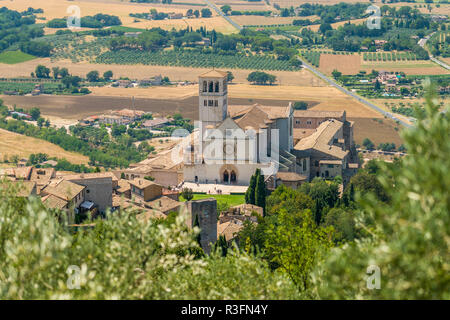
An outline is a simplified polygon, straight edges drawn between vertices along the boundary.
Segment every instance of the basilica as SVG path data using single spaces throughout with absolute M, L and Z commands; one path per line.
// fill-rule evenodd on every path
M 287 106 L 243 105 L 228 105 L 228 96 L 227 73 L 217 70 L 211 70 L 199 76 L 199 121 L 184 151 L 183 175 L 185 182 L 247 185 L 256 169 L 261 169 L 270 188 L 282 183 L 295 188 L 305 181 L 309 181 L 317 176 L 327 179 L 340 175 L 345 183 L 357 170 L 357 156 L 353 140 L 353 123 L 346 120 L 345 112 L 330 112 L 294 110 L 291 102 Z

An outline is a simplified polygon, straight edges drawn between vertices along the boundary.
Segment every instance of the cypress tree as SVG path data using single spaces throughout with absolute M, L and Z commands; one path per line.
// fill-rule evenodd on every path
M 255 203 L 256 205 L 261 207 L 265 210 L 266 189 L 266 188 L 263 175 L 259 174 L 256 179 L 257 179 L 255 191 Z
M 255 204 L 255 198 L 256 180 L 256 175 L 252 175 L 249 186 L 245 194 L 245 200 L 247 204 Z
M 350 185 L 350 191 L 349 198 L 350 202 L 354 202 L 354 196 L 355 194 L 354 185 L 352 182 Z
M 198 227 L 200 230 L 200 227 L 199 218 L 197 214 L 195 217 L 194 223 L 194 227 Z M 200 247 L 201 247 L 201 238 L 200 231 L 196 237 L 196 240 Z

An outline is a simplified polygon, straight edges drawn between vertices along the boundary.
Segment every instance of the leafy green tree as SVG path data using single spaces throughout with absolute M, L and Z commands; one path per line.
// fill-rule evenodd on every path
M 231 10 L 231 6 L 227 5 L 224 5 L 220 8 L 222 12 L 226 15 L 228 15 L 228 14 Z
M 368 150 L 373 150 L 375 147 L 374 143 L 368 138 L 365 138 L 363 141 L 363 146 Z
M 293 106 L 295 110 L 307 110 L 308 104 L 307 102 L 301 101 L 296 101 Z
M 227 80 L 228 82 L 232 82 L 234 78 L 234 76 L 231 71 L 227 71 Z
M 187 188 L 183 188 L 180 195 L 186 200 L 184 201 L 189 201 L 193 199 L 194 195 L 192 189 L 185 187 Z
M 450 144 L 447 138 L 450 131 L 450 123 L 449 112 L 441 113 L 432 95 L 428 94 L 426 98 L 425 115 L 420 115 L 417 124 L 413 128 L 400 132 L 408 152 L 408 156 L 401 159 L 399 165 L 395 166 L 383 163 L 378 179 L 384 189 L 389 190 L 390 203 L 385 203 L 372 194 L 367 194 L 359 202 L 362 207 L 357 220 L 362 228 L 368 231 L 368 237 L 363 241 L 333 250 L 325 261 L 319 265 L 314 273 L 315 291 L 321 299 L 450 299 L 449 257 L 450 213 L 450 165 L 449 161 Z M 369 290 L 367 283 L 374 283 L 367 277 L 377 275 L 367 270 L 371 265 L 380 269 L 380 290 Z
M 41 117 L 40 116 L 37 120 L 37 124 L 39 128 L 43 128 L 42 127 L 44 124 L 45 123 L 45 119 Z
M 205 9 L 201 9 L 201 16 L 204 18 L 208 18 L 212 16 L 212 13 L 210 9 L 208 8 L 203 8 Z M 195 12 L 194 13 L 195 15 Z
M 2 219 L 0 226 L 0 269 L 4 280 L 0 281 L 0 300 L 17 299 L 224 299 L 297 299 L 301 296 L 287 276 L 272 273 L 263 260 L 229 248 L 226 258 L 214 253 L 209 257 L 196 257 L 193 253 L 200 248 L 195 240 L 196 232 L 187 228 L 183 214 L 169 219 L 168 224 L 153 218 L 145 222 L 131 212 L 123 211 L 105 220 L 95 220 L 95 228 L 83 229 L 73 232 L 59 222 L 58 217 L 65 222 L 67 218 L 66 213 L 44 208 L 40 200 L 17 197 L 18 185 L 4 187 L 0 183 L 0 215 Z M 78 283 L 70 281 L 70 266 L 78 266 L 80 273 L 79 290 L 70 290 L 67 285 Z M 236 274 L 236 270 L 245 270 L 245 273 Z M 222 290 L 210 290 L 218 287 Z
M 36 107 L 32 108 L 31 108 L 29 112 L 33 120 L 35 120 L 35 121 L 39 119 L 41 114 L 40 109 Z
M 99 80 L 99 72 L 95 70 L 94 71 L 90 71 L 87 75 L 86 78 L 87 76 L 87 81 L 92 82 L 98 82 Z
M 38 65 L 35 70 L 35 76 L 38 78 L 49 78 L 50 70 L 50 69 L 42 65 Z
M 103 73 L 103 78 L 107 81 L 111 80 L 111 79 L 113 76 L 113 72 L 110 70 L 107 71 Z
M 321 253 L 332 246 L 330 238 L 332 230 L 317 227 L 313 220 L 311 212 L 307 210 L 293 214 L 281 209 L 278 215 L 278 223 L 270 225 L 267 230 L 266 249 L 272 257 L 272 261 L 279 265 L 279 269 L 286 273 L 289 277 L 301 291 L 309 289 L 310 285 L 310 274 L 313 269 L 321 257 Z

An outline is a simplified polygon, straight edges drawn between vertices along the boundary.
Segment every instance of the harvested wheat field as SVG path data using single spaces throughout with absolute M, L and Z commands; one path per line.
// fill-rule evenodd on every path
M 361 57 L 357 54 L 346 55 L 336 54 L 320 54 L 319 70 L 329 75 L 336 69 L 341 72 L 345 75 L 349 75 L 356 74 L 361 70 Z
M 383 70 L 393 72 L 403 72 L 408 75 L 431 75 L 446 74 L 450 74 L 450 71 L 436 64 L 431 61 L 421 60 L 415 61 L 407 61 L 385 62 L 368 62 L 368 61 L 361 63 L 361 69 L 359 70 L 364 70 L 368 72 L 372 70 Z
M 361 0 L 272 0 L 271 3 L 280 5 L 280 7 L 287 8 L 291 6 L 297 7 L 302 4 L 309 3 L 315 3 L 325 5 L 330 5 L 337 4 L 342 2 L 349 3 L 354 3 L 361 2 Z M 369 3 L 369 1 L 366 2 Z
M 174 5 L 147 3 L 135 3 L 116 0 L 80 0 L 76 1 L 58 0 L 48 0 L 39 2 L 38 6 L 35 0 L 16 0 L 12 2 L 3 1 L 8 8 L 20 11 L 26 10 L 28 7 L 39 7 L 45 11 L 41 14 L 36 14 L 37 17 L 44 17 L 47 21 L 56 18 L 63 18 L 73 13 L 67 13 L 68 6 L 78 6 L 81 11 L 81 16 L 88 16 L 100 13 L 118 16 L 121 20 L 123 26 L 139 28 L 145 28 L 160 27 L 168 30 L 174 28 L 178 29 L 185 28 L 189 25 L 195 29 L 204 26 L 211 28 L 212 25 L 217 31 L 227 33 L 236 32 L 236 29 L 229 24 L 226 20 L 218 16 L 216 12 L 212 10 L 213 18 L 185 19 L 150 21 L 143 19 L 136 19 L 140 22 L 135 22 L 136 18 L 128 16 L 131 13 L 143 13 L 148 12 L 153 8 L 161 12 L 186 13 L 187 9 L 192 8 L 200 10 L 204 6 Z M 51 35 L 52 31 L 47 30 L 46 33 Z M 191 3 L 197 3 L 195 0 Z
M 398 125 L 393 121 L 385 118 L 378 119 L 366 118 L 357 118 L 349 117 L 348 120 L 350 121 L 354 121 L 354 139 L 356 144 L 362 145 L 362 143 L 365 138 L 369 138 L 376 146 L 381 143 L 395 143 L 398 148 L 403 142 L 399 134 L 402 129 L 402 126 Z M 398 127 L 398 130 L 394 129 Z
M 254 16 L 247 16 L 244 15 L 240 16 L 229 16 L 232 20 L 242 26 L 251 25 L 267 25 L 267 26 L 271 25 L 288 24 L 292 24 L 293 20 L 300 19 L 297 17 L 276 17 Z M 307 17 L 300 17 L 303 19 L 308 19 L 312 20 L 315 18 Z M 311 16 L 313 17 L 318 18 L 317 16 Z
M 194 68 L 163 66 L 136 65 L 98 64 L 93 64 L 86 62 L 74 63 L 68 60 L 59 60 L 51 63 L 50 58 L 40 58 L 17 64 L 12 65 L 0 63 L 0 74 L 4 77 L 12 78 L 23 77 L 30 77 L 30 73 L 35 71 L 36 66 L 40 64 L 44 65 L 49 68 L 56 67 L 66 67 L 74 75 L 85 77 L 87 73 L 93 70 L 98 70 L 102 75 L 105 71 L 112 70 L 114 74 L 114 78 L 127 77 L 135 79 L 143 79 L 158 75 L 168 76 L 171 81 L 197 81 L 199 75 L 211 69 L 205 68 Z M 267 71 L 271 74 L 277 76 L 278 83 L 284 85 L 323 86 L 323 81 L 314 76 L 311 72 L 303 69 L 295 72 L 287 71 Z M 249 73 L 255 70 L 229 69 L 236 78 L 232 81 L 237 83 L 242 82 L 248 83 L 246 79 Z
M 338 27 L 348 23 L 350 21 L 351 24 L 355 24 L 356 25 L 364 23 L 368 20 L 364 18 L 362 19 L 356 19 L 352 20 L 344 21 L 333 23 L 331 25 L 333 29 L 337 29 Z M 303 28 L 307 28 L 315 32 L 319 31 L 320 25 L 318 24 L 314 25 L 310 25 Z
M 126 24 L 125 26 L 129 27 L 146 29 L 155 28 L 159 28 L 167 30 L 176 29 L 176 30 L 185 29 L 189 26 L 194 30 L 199 29 L 201 26 L 209 30 L 214 29 L 219 32 L 226 34 L 234 33 L 238 30 L 222 17 L 218 16 L 209 18 L 187 19 L 152 20 L 139 19 L 135 19 L 140 21 L 138 22 L 131 22 Z M 183 10 L 184 13 L 186 10 Z
M 22 158 L 28 158 L 30 154 L 37 153 L 47 153 L 50 157 L 65 158 L 70 162 L 76 164 L 87 164 L 90 158 L 73 152 L 69 152 L 56 145 L 46 141 L 30 137 L 5 130 L 0 129 L 0 159 L 3 160 L 5 155 L 9 158 L 14 155 L 17 155 Z

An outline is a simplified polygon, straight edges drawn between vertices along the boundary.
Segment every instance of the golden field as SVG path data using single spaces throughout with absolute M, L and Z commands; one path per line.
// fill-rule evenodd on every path
M 81 16 L 88 16 L 100 13 L 108 14 L 118 16 L 121 20 L 124 27 L 145 28 L 160 27 L 169 30 L 173 28 L 178 29 L 185 28 L 189 26 L 196 29 L 202 26 L 211 28 L 213 25 L 217 32 L 229 33 L 236 32 L 236 29 L 229 24 L 226 20 L 219 16 L 212 9 L 213 18 L 165 20 L 158 20 L 152 21 L 141 19 L 136 19 L 140 21 L 135 23 L 135 18 L 129 16 L 130 13 L 143 13 L 148 12 L 153 8 L 161 12 L 186 13 L 187 9 L 191 8 L 200 10 L 206 7 L 198 6 L 170 5 L 147 3 L 132 3 L 127 1 L 113 0 L 78 0 L 74 1 L 60 0 L 46 0 L 38 3 L 34 0 L 15 0 L 13 1 L 0 1 L 0 6 L 5 6 L 11 9 L 21 11 L 25 10 L 29 7 L 40 8 L 44 10 L 44 14 L 36 14 L 37 17 L 44 17 L 47 21 L 56 18 L 61 18 L 66 17 L 72 13 L 67 13 L 68 7 L 74 5 L 79 7 L 81 11 Z M 46 29 L 47 34 L 54 32 Z M 194 0 L 191 2 L 196 3 Z
M 114 74 L 114 78 L 127 77 L 135 79 L 142 79 L 158 75 L 168 76 L 171 81 L 197 81 L 199 75 L 209 70 L 205 68 L 196 68 L 163 66 L 139 65 L 94 64 L 86 62 L 74 63 L 68 60 L 60 60 L 51 62 L 49 58 L 40 58 L 13 65 L 0 63 L 0 74 L 4 77 L 29 77 L 31 73 L 35 71 L 36 66 L 40 64 L 44 65 L 49 68 L 55 67 L 55 66 L 68 68 L 69 72 L 75 75 L 85 77 L 87 73 L 93 70 L 98 70 L 102 75 L 105 71 L 112 70 Z M 279 82 L 283 85 L 320 86 L 324 83 L 306 70 L 301 70 L 296 72 L 284 71 L 267 71 L 270 73 L 276 75 Z M 247 75 L 254 70 L 234 69 L 230 69 L 235 77 L 234 82 L 246 82 Z
M 73 152 L 69 152 L 56 145 L 46 141 L 8 131 L 6 130 L 0 129 L 0 161 L 3 161 L 5 154 L 9 158 L 14 155 L 17 155 L 21 158 L 28 158 L 30 154 L 37 153 L 46 153 L 51 157 L 64 158 L 74 164 L 87 164 L 90 158 Z

